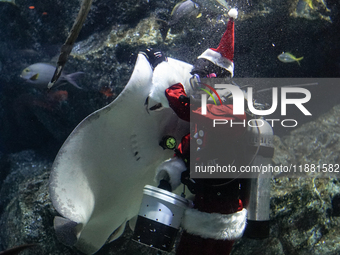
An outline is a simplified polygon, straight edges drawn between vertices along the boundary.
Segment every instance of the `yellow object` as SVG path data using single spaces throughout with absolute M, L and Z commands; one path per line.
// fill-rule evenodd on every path
M 292 54 L 288 52 L 282 52 L 279 56 L 278 54 L 278 58 L 281 62 L 286 63 L 296 62 L 300 65 L 299 61 L 300 61 L 305 57 L 301 57 L 297 58 Z
M 168 137 L 166 141 L 166 145 L 168 149 L 174 149 L 176 146 L 176 139 L 173 137 Z
M 313 2 L 313 0 L 302 0 L 306 2 L 311 9 L 314 9 Z

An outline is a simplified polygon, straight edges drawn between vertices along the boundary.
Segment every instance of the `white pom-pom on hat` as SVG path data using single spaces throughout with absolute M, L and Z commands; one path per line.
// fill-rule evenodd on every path
M 235 8 L 231 8 L 233 9 L 230 9 L 228 13 L 229 17 L 234 18 L 232 19 L 237 19 L 238 13 L 237 9 Z

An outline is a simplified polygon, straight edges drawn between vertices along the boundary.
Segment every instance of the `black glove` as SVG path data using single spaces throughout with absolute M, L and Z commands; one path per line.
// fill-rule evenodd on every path
M 179 98 L 179 102 L 183 104 L 188 104 L 195 108 L 200 106 L 201 102 L 201 100 L 199 99 L 197 99 L 191 96 L 192 97 L 186 97 L 188 96 L 181 95 Z
M 158 188 L 160 188 L 166 190 L 170 192 L 172 191 L 172 188 L 170 184 L 167 180 L 161 180 L 158 186 Z
M 190 104 L 190 98 L 186 96 L 182 95 L 179 97 L 179 102 L 183 104 Z
M 149 48 L 144 51 L 146 52 L 142 52 L 147 58 L 149 62 L 153 69 L 159 64 L 164 61 L 167 61 L 167 58 L 161 51 L 152 49 L 153 48 Z

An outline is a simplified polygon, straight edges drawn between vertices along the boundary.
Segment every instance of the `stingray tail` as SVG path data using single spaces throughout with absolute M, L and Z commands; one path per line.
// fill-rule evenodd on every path
M 79 89 L 83 89 L 81 87 L 77 85 L 76 81 L 75 81 L 79 76 L 84 74 L 84 72 L 77 72 L 69 74 L 64 77 L 67 81 L 77 88 Z

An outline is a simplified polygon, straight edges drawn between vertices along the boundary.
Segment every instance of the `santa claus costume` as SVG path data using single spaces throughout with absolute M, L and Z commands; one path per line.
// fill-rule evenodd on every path
M 214 154 L 214 159 L 219 158 L 220 165 L 239 164 L 242 159 L 242 152 L 237 152 L 240 141 L 245 132 L 245 127 L 239 125 L 222 131 L 210 128 L 213 119 L 221 118 L 241 122 L 246 119 L 246 114 L 233 116 L 233 105 L 207 105 L 207 115 L 202 115 L 200 106 L 195 107 L 190 101 L 182 83 L 177 83 L 166 89 L 165 94 L 169 105 L 180 118 L 190 122 L 194 131 L 182 138 L 175 157 L 159 166 L 157 170 L 156 181 L 167 179 L 174 190 L 181 182 L 188 186 L 191 192 L 195 195 L 193 208 L 186 210 L 182 223 L 183 231 L 180 242 L 176 250 L 176 254 L 181 255 L 199 254 L 206 255 L 226 255 L 230 253 L 234 241 L 242 236 L 245 228 L 247 211 L 243 206 L 241 188 L 243 184 L 241 179 L 190 179 L 188 168 L 190 164 L 199 165 L 211 160 L 209 151 L 216 151 L 216 144 L 220 144 L 220 155 Z M 200 55 L 192 70 L 191 74 L 199 78 L 214 77 L 233 77 L 234 73 L 234 21 L 237 16 L 237 9 L 231 9 L 228 13 L 230 17 L 226 30 L 217 48 L 209 48 Z M 190 157 L 190 149 L 197 151 L 194 158 Z M 222 143 L 220 135 L 222 132 L 224 136 Z

